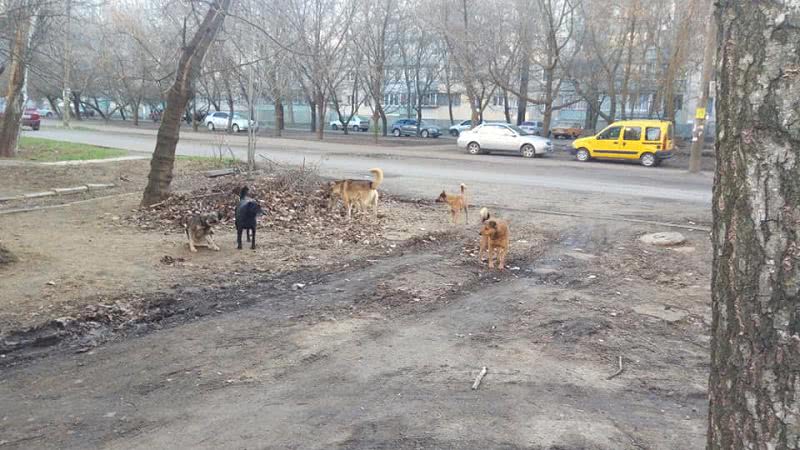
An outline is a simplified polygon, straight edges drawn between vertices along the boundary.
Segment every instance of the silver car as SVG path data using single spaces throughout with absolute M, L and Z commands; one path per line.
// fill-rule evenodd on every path
M 474 155 L 492 152 L 507 152 L 521 155 L 528 158 L 544 155 L 553 151 L 552 142 L 548 139 L 530 134 L 518 127 L 513 125 L 492 123 L 480 125 L 471 130 L 462 132 L 457 141 L 458 147 L 464 149 L 469 153 Z

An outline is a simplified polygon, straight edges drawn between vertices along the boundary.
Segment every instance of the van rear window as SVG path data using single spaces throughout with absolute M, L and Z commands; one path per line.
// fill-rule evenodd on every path
M 658 127 L 647 127 L 646 130 L 646 140 L 649 141 L 659 141 L 661 137 L 661 129 Z

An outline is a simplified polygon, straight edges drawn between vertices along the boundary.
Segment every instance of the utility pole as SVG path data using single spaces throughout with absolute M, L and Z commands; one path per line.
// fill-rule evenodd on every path
M 706 33 L 701 85 L 701 96 L 696 110 L 690 155 L 689 170 L 690 173 L 698 173 L 701 168 L 701 158 L 705 137 L 705 128 L 706 118 L 709 112 L 705 110 L 708 104 L 711 77 L 713 73 L 716 47 L 716 24 L 714 10 L 714 2 L 713 0 L 709 2 L 710 4 Z
M 66 18 L 64 40 L 64 75 L 62 97 L 63 101 L 62 112 L 62 123 L 65 128 L 70 128 L 70 90 L 69 86 L 70 80 L 70 51 L 71 47 L 70 42 L 71 0 L 65 0 L 66 6 L 65 10 L 66 14 Z M 135 114 L 139 114 L 137 110 Z

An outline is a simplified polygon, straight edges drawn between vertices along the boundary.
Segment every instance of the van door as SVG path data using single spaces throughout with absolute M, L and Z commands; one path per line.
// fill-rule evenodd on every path
M 609 157 L 613 158 L 618 157 L 622 150 L 621 137 L 622 126 L 612 126 L 602 131 L 595 139 L 596 147 L 592 152 L 593 156 L 602 157 Z
M 662 128 L 657 125 L 645 127 L 644 138 L 642 145 L 645 151 L 654 152 L 662 150 L 662 137 Z
M 642 128 L 639 126 L 625 126 L 624 131 L 623 138 L 619 155 L 623 158 L 628 159 L 638 159 L 642 152 L 644 154 L 644 147 L 641 142 L 642 132 Z

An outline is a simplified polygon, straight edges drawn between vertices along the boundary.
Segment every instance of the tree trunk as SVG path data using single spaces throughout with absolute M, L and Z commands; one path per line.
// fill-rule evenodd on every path
M 17 15 L 16 26 L 12 43 L 11 59 L 9 67 L 9 78 L 5 96 L 6 100 L 4 115 L 0 122 L 0 157 L 13 157 L 16 153 L 21 117 L 24 106 L 22 93 L 25 82 L 25 60 L 27 52 L 29 31 L 31 27 L 31 18 Z
M 316 98 L 315 102 L 317 107 L 317 120 L 316 135 L 318 140 L 323 140 L 324 138 L 325 109 L 325 101 L 324 94 L 320 92 L 316 93 Z
M 292 126 L 296 125 L 295 124 L 295 119 L 293 105 L 294 102 L 290 99 L 286 106 L 289 118 L 289 124 Z
M 75 111 L 74 117 L 79 121 L 83 120 L 83 115 L 81 114 L 80 105 L 81 104 L 80 97 L 81 93 L 80 92 L 72 91 L 72 100 Z
M 312 132 L 316 132 L 317 127 L 316 112 L 316 102 L 310 99 L 308 100 L 310 111 L 310 131 Z
M 214 0 L 190 42 L 183 46 L 176 72 L 176 78 L 167 95 L 167 103 L 158 132 L 155 150 L 151 162 L 151 168 L 141 204 L 147 206 L 162 201 L 168 197 L 172 178 L 176 147 L 179 139 L 181 116 L 192 93 L 193 80 L 198 77 L 204 57 L 210 45 L 223 23 L 233 0 Z
M 800 100 L 800 28 L 796 12 L 800 9 L 800 0 L 777 2 L 756 2 L 741 0 L 719 0 L 717 13 L 719 86 L 717 116 L 717 159 L 713 203 L 713 244 L 711 373 L 709 383 L 708 449 L 795 449 L 800 448 L 800 309 L 800 127 L 797 120 Z
M 274 108 L 275 106 L 275 128 L 274 137 L 280 137 L 285 126 L 284 119 L 284 108 L 283 103 L 280 98 L 276 98 Z
M 523 46 L 523 53 L 521 62 L 520 77 L 520 81 L 518 101 L 516 122 L 518 126 L 526 120 L 528 99 L 530 68 L 530 59 L 528 47 L 524 41 Z
M 509 97 L 508 92 L 504 88 L 503 92 L 504 110 L 505 119 L 507 123 L 512 123 L 511 120 L 510 110 L 509 105 Z

